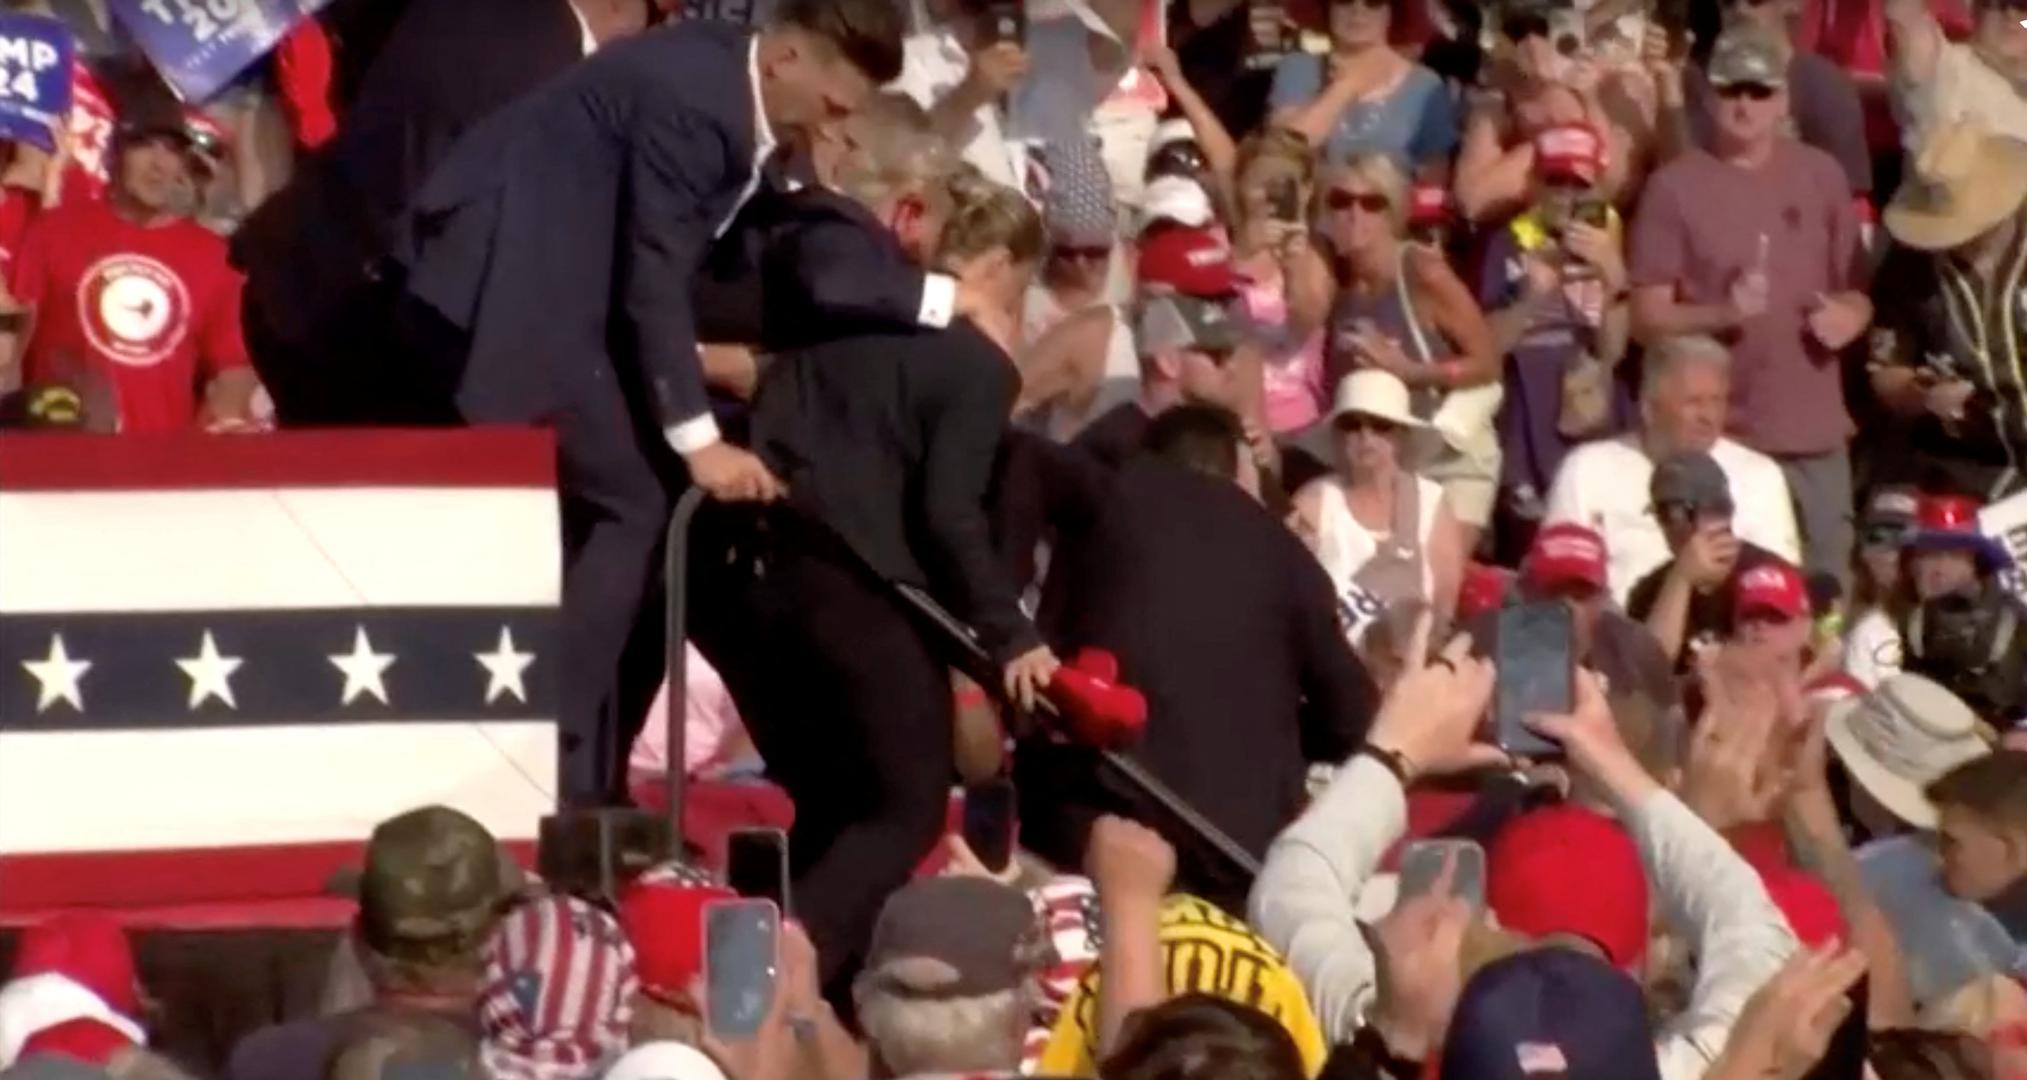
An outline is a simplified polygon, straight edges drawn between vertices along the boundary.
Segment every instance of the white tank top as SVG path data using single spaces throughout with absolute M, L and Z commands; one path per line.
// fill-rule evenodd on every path
M 1374 596 L 1355 581 L 1359 572 L 1379 551 L 1381 546 L 1390 542 L 1390 535 L 1368 529 L 1352 514 L 1341 484 L 1333 478 L 1316 481 L 1320 491 L 1316 554 L 1337 592 L 1349 639 L 1356 643 L 1370 624 L 1384 611 L 1386 605 L 1405 598 Z M 1434 585 L 1428 548 L 1443 488 L 1429 479 L 1415 477 L 1417 500 L 1417 545 L 1421 564 L 1420 600 L 1431 601 Z

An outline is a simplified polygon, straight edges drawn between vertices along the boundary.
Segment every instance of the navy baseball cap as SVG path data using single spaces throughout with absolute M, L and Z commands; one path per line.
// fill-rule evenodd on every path
M 1634 980 L 1593 955 L 1562 947 L 1542 947 L 1519 953 L 1484 967 L 1465 985 L 1442 1049 L 1441 1080 L 1526 1080 L 1540 1076 L 1572 1080 L 1659 1080 L 1659 1067 L 1641 991 Z

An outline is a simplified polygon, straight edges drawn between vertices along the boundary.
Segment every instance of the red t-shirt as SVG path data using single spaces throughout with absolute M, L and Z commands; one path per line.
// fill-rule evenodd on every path
M 31 224 L 7 275 L 14 297 L 36 309 L 25 364 L 27 379 L 73 383 L 91 402 L 94 391 L 108 390 L 121 432 L 156 433 L 187 429 L 196 417 L 200 379 L 249 364 L 238 320 L 243 278 L 227 264 L 227 247 L 220 237 L 185 219 L 151 229 L 120 218 L 107 202 L 68 204 L 45 212 Z

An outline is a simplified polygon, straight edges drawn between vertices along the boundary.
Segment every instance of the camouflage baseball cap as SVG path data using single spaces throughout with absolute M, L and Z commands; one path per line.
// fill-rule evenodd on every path
M 515 888 L 496 840 L 483 825 L 455 809 L 430 805 L 381 822 L 372 833 L 358 886 L 360 934 L 368 948 L 391 959 L 437 964 L 480 949 L 496 921 L 504 900 Z
M 1755 28 L 1737 27 L 1721 34 L 1714 43 L 1708 66 L 1708 77 L 1712 86 L 1721 89 L 1732 86 L 1752 84 L 1774 88 L 1784 87 L 1787 81 L 1788 49 L 1776 37 Z

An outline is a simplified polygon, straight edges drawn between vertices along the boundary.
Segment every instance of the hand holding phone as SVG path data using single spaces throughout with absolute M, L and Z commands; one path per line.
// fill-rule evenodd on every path
M 709 903 L 704 907 L 705 935 L 704 973 L 706 992 L 706 1025 L 711 1036 L 725 1040 L 746 1040 L 758 1035 L 775 1002 L 779 972 L 780 911 L 767 900 L 732 900 Z
M 1512 756 L 1535 758 L 1561 757 L 1562 747 L 1527 724 L 1528 717 L 1537 714 L 1561 715 L 1571 712 L 1575 703 L 1574 625 L 1570 608 L 1558 599 L 1521 604 L 1498 611 L 1494 661 L 1496 680 L 1490 741 Z
M 1450 895 L 1470 904 L 1474 916 L 1484 911 L 1485 852 L 1477 842 L 1459 839 L 1415 841 L 1404 849 L 1398 866 L 1396 904 L 1430 893 L 1435 888 L 1446 866 L 1454 861 L 1455 869 L 1450 880 Z
M 1301 216 L 1299 181 L 1291 177 L 1282 177 L 1272 182 L 1269 187 L 1269 198 L 1273 217 L 1278 221 L 1290 223 L 1300 222 Z

